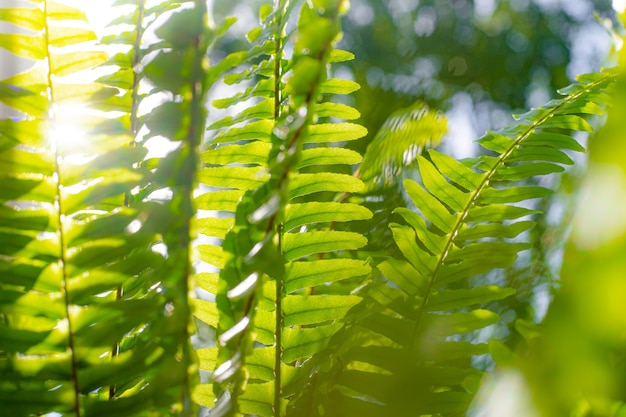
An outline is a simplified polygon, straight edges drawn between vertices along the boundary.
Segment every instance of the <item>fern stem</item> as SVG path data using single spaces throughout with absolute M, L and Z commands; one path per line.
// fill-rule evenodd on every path
M 76 417 L 81 417 L 82 413 L 80 403 L 80 386 L 78 378 L 78 360 L 76 356 L 76 349 L 74 337 L 73 325 L 71 317 L 71 298 L 69 293 L 68 284 L 69 279 L 66 261 L 67 257 L 65 239 L 65 232 L 64 228 L 65 218 L 62 197 L 63 179 L 62 172 L 62 156 L 59 151 L 59 144 L 55 141 L 57 139 L 50 137 L 50 145 L 54 154 L 55 182 L 55 205 L 57 209 L 57 214 L 59 246 L 59 257 L 58 262 L 61 270 L 62 280 L 61 290 L 63 293 L 65 308 L 65 314 L 67 318 L 68 346 L 71 356 L 71 375 L 74 391 L 73 406 L 73 410 Z M 43 5 L 45 20 L 43 37 L 44 36 L 46 47 L 46 55 L 47 71 L 46 75 L 48 99 L 48 121 L 50 122 L 49 133 L 56 129 L 55 94 L 52 79 L 52 58 L 49 41 L 50 35 L 50 30 L 48 20 L 48 2 L 44 0 Z
M 137 136 L 138 132 L 138 115 L 139 97 L 138 93 L 140 78 L 135 68 L 140 64 L 141 57 L 140 55 L 141 39 L 143 35 L 143 24 L 145 8 L 145 0 L 139 0 L 137 7 L 138 15 L 135 27 L 135 39 L 133 47 L 133 58 L 131 63 L 133 72 L 133 80 L 131 98 L 130 128 L 133 139 L 128 146 L 136 146 L 136 141 L 134 140 Z M 112 348 L 111 357 L 112 360 L 120 354 L 120 343 L 116 342 Z M 130 207 L 132 198 L 130 193 L 126 192 L 124 196 L 124 207 Z M 123 285 L 119 285 L 116 291 L 116 300 L 121 300 L 123 297 Z M 112 384 L 109 388 L 109 399 L 112 399 L 116 393 L 116 385 Z
M 282 58 L 281 60 L 282 50 L 282 25 L 283 13 L 277 13 L 285 8 L 281 7 L 282 0 L 276 0 L 276 10 L 277 16 L 275 19 L 275 28 L 274 43 L 275 41 L 274 58 L 274 121 L 277 122 L 280 116 L 280 108 L 282 99 L 281 90 L 281 66 Z M 282 4 L 284 6 L 286 2 Z
M 578 91 L 566 97 L 523 131 L 516 140 L 513 141 L 508 149 L 500 155 L 493 165 L 485 174 L 481 182 L 472 193 L 467 203 L 458 214 L 454 225 L 449 233 L 443 249 L 439 257 L 438 261 L 429 281 L 417 315 L 410 342 L 410 347 L 413 352 L 417 349 L 417 345 L 421 322 L 436 280 L 439 272 L 452 248 L 453 243 L 461 228 L 470 210 L 477 200 L 482 192 L 489 184 L 491 179 L 519 145 L 533 133 L 538 128 L 555 114 L 559 109 L 577 99 L 584 94 L 598 86 L 618 76 L 610 73 L 605 76 L 591 83 L 586 85 Z
M 273 408 L 275 417 L 280 417 L 281 413 L 282 381 L 281 372 L 281 368 L 283 352 L 282 345 L 283 313 L 282 309 L 283 283 L 282 277 L 276 280 L 275 291 L 276 306 L 275 313 L 275 345 L 274 368 L 274 391 Z M 278 249 L 282 254 L 282 233 L 283 231 L 282 224 L 278 226 Z
M 251 331 L 254 327 L 254 313 L 257 307 L 256 291 L 252 290 L 244 299 L 229 294 L 250 271 L 274 282 L 274 354 L 272 366 L 273 376 L 271 383 L 274 389 L 271 401 L 271 415 L 278 417 L 283 415 L 282 405 L 283 399 L 281 370 L 283 363 L 283 334 L 284 320 L 283 303 L 285 296 L 284 278 L 286 261 L 283 252 L 285 233 L 281 220 L 289 199 L 288 187 L 292 172 L 296 169 L 304 138 L 312 121 L 319 85 L 327 72 L 325 64 L 334 36 L 314 55 L 307 56 L 320 62 L 312 69 L 307 68 L 311 83 L 303 88 L 298 84 L 288 106 L 283 106 L 281 101 L 283 82 L 281 57 L 284 39 L 283 30 L 293 4 L 286 0 L 275 0 L 272 19 L 267 25 L 273 29 L 274 46 L 269 54 L 274 60 L 272 73 L 273 77 L 274 103 L 272 114 L 274 125 L 271 135 L 271 147 L 268 160 L 269 178 L 263 185 L 244 194 L 244 202 L 239 203 L 236 210 L 234 229 L 226 235 L 225 241 L 234 246 L 224 245 L 233 255 L 226 263 L 222 273 L 227 285 L 215 296 L 220 309 L 220 296 L 224 297 L 223 316 L 228 317 L 223 328 L 218 322 L 218 339 L 223 350 L 218 352 L 217 379 L 224 389 L 217 395 L 229 403 L 230 409 L 214 407 L 216 415 L 240 415 L 239 401 L 248 377 L 243 368 L 253 340 Z M 241 275 L 240 261 L 235 261 L 242 253 L 247 254 L 247 274 Z M 258 220 L 250 221 L 250 214 L 254 217 L 263 209 L 265 204 L 271 205 L 273 211 L 259 216 Z M 242 317 L 248 319 L 244 328 L 232 334 L 227 333 L 242 321 Z M 252 237 L 249 247 L 242 248 L 242 239 L 238 237 L 245 234 Z M 268 256 L 271 260 L 256 261 L 256 256 Z M 220 364 L 220 354 L 225 350 L 224 358 L 229 358 Z M 229 397 L 221 397 L 222 392 L 230 393 Z M 258 248 L 272 252 L 258 253 Z M 237 298 L 235 303 L 228 302 L 232 297 Z M 277 261 L 281 266 L 270 265 Z M 253 242 L 264 242 L 260 246 Z M 334 16 L 326 16 L 331 21 Z M 255 380 L 249 383 L 258 385 Z M 221 371 L 228 368 L 228 373 Z
M 275 282 L 275 346 L 274 369 L 274 391 L 273 408 L 275 417 L 280 417 L 281 413 L 282 381 L 281 375 L 282 355 L 282 341 L 283 319 L 282 299 L 284 295 L 283 277 L 279 277 Z M 288 138 L 284 148 L 288 149 L 300 146 L 299 142 L 306 130 L 312 119 L 312 110 L 315 103 L 314 99 L 317 95 L 318 83 L 315 84 L 307 94 L 303 102 L 307 109 L 306 121 Z M 282 30 L 282 20 L 283 16 L 281 12 L 276 27 L 276 51 L 275 76 L 275 89 L 276 97 L 280 97 L 280 58 L 279 54 L 282 48 L 278 39 L 282 37 L 282 33 L 277 33 Z M 287 168 L 277 183 L 277 189 L 286 189 L 289 182 L 289 177 L 292 166 Z M 278 237 L 278 249 L 282 256 L 282 240 L 284 231 L 282 223 L 276 226 L 276 233 Z M 322 60 L 326 57 L 329 50 L 330 44 L 328 44 L 322 50 L 317 59 Z M 275 112 L 276 122 L 280 114 L 280 102 L 276 99 Z M 273 228 L 279 212 L 271 218 L 268 224 L 268 228 Z M 315 79 L 320 80 L 323 69 L 317 75 Z M 288 0 L 281 4 L 283 8 L 287 6 Z M 280 8 L 281 2 L 277 0 L 277 4 Z M 270 229 L 265 232 L 272 232 Z
M 190 250 L 193 238 L 191 222 L 195 214 L 195 209 L 193 203 L 193 193 L 195 185 L 199 157 L 198 152 L 205 126 L 204 96 L 206 91 L 205 79 L 206 79 L 204 60 L 206 55 L 206 40 L 203 30 L 194 37 L 193 44 L 194 54 L 191 85 L 190 124 L 186 139 L 188 150 L 183 168 L 188 175 L 183 181 L 182 194 L 182 212 L 184 216 L 184 232 L 180 237 L 180 244 L 185 254 L 185 265 L 181 285 L 183 294 L 187 297 L 190 290 L 189 285 L 189 278 L 193 273 Z M 184 376 L 183 387 L 181 394 L 182 415 L 190 416 L 192 412 L 190 407 L 191 385 L 189 372 L 187 368 Z M 195 0 L 196 16 L 202 22 L 198 27 L 205 28 L 208 20 L 208 13 L 206 1 Z M 190 338 L 189 325 L 185 325 L 181 336 L 182 354 L 183 358 L 190 358 L 189 340 Z
M 63 222 L 64 223 L 63 205 L 61 199 L 61 192 L 62 188 L 61 181 L 61 165 L 59 161 L 61 157 L 58 152 L 58 147 L 54 144 L 55 152 L 55 171 L 57 175 L 56 192 L 57 219 L 59 226 L 59 244 L 60 248 L 59 261 L 62 273 L 62 289 L 64 297 L 65 307 L 65 313 L 67 317 L 68 325 L 68 346 L 71 353 L 71 359 L 72 377 L 74 389 L 74 410 L 77 417 L 81 417 L 80 400 L 80 391 L 78 377 L 78 361 L 76 355 L 74 336 L 72 322 L 70 315 L 71 298 L 69 294 L 68 285 L 69 279 L 66 264 L 66 253 Z
M 140 78 L 138 74 L 138 67 L 141 63 L 141 41 L 143 36 L 144 30 L 143 26 L 145 10 L 145 0 L 139 0 L 137 8 L 138 12 L 133 49 L 132 69 L 133 71 L 132 99 L 131 106 L 131 131 L 134 137 L 136 137 L 138 130 L 138 117 L 139 95 L 139 88 Z
M 281 369 L 283 354 L 282 348 L 283 342 L 282 338 L 283 318 L 282 304 L 283 290 L 283 281 L 282 277 L 277 277 L 275 284 L 275 342 L 274 365 L 274 386 L 273 411 L 275 417 L 280 417 L 281 411 L 282 384 Z M 276 124 L 280 118 L 281 114 L 282 90 L 281 76 L 282 72 L 282 43 L 284 11 L 288 1 L 276 0 L 275 5 L 276 13 L 274 33 L 274 40 L 275 44 L 274 53 L 274 123 Z M 278 243 L 278 250 L 282 255 L 282 237 L 283 229 L 282 224 L 277 225 Z

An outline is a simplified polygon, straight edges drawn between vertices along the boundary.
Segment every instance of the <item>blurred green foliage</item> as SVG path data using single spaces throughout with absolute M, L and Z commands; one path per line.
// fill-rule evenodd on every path
M 541 335 L 530 343 L 530 348 L 524 352 L 525 360 L 522 366 L 537 406 L 542 416 L 553 417 L 565 415 L 578 416 L 626 416 L 626 259 L 626 216 L 623 209 L 626 199 L 626 165 L 623 123 L 626 112 L 626 81 L 622 75 L 613 94 L 615 102 L 610 112 L 606 126 L 590 143 L 590 161 L 575 211 L 573 232 L 567 243 L 561 274 L 562 286 L 541 325 Z M 622 66 L 626 61 L 626 53 L 622 48 L 620 60 Z
M 569 84 L 578 73 L 596 70 L 602 65 L 609 39 L 594 16 L 614 22 L 615 18 L 610 0 L 579 0 L 575 1 L 533 0 L 352 0 L 350 12 L 342 21 L 344 37 L 338 47 L 354 52 L 356 59 L 335 67 L 335 71 L 352 78 L 361 85 L 361 89 L 349 100 L 362 114 L 361 122 L 369 131 L 370 142 L 391 113 L 421 100 L 436 109 L 449 110 L 454 104 L 454 96 L 459 93 L 467 93 L 473 102 L 473 114 L 468 114 L 476 138 L 487 129 L 499 128 L 511 123 L 510 113 L 541 104 L 554 97 L 556 90 Z M 261 1 L 229 2 L 214 0 L 216 20 L 235 14 L 239 19 L 238 26 L 223 38 L 215 53 L 217 60 L 228 52 L 244 47 L 241 36 L 256 18 Z M 353 145 L 364 151 L 368 140 Z
M 491 100 L 509 109 L 525 108 L 534 86 L 544 88 L 549 95 L 568 83 L 568 66 L 571 62 L 573 37 L 593 21 L 593 10 L 606 18 L 612 15 L 611 2 L 606 0 L 566 2 L 519 0 L 486 1 L 482 0 L 410 0 L 404 1 L 354 0 L 352 4 L 352 11 L 344 26 L 346 36 L 344 41 L 357 56 L 351 67 L 356 79 L 363 87 L 357 98 L 357 107 L 364 113 L 364 119 L 371 121 L 373 115 L 398 106 L 398 101 L 421 98 L 438 108 L 446 107 L 448 100 L 459 91 L 469 92 L 476 101 Z

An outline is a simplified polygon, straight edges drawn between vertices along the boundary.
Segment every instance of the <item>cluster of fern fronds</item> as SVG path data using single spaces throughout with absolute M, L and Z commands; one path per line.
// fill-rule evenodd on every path
M 335 78 L 335 64 L 353 59 L 352 53 L 337 48 L 348 0 L 275 1 L 260 8 L 260 25 L 247 32 L 249 48 L 209 63 L 209 46 L 235 22 L 231 18 L 214 28 L 204 0 L 171 1 L 117 0 L 121 16 L 111 23 L 112 33 L 98 40 L 79 9 L 46 0 L 31 0 L 29 5 L 0 9 L 0 18 L 21 28 L 22 32 L 0 34 L 0 46 L 34 63 L 30 69 L 0 82 L 0 101 L 11 109 L 13 117 L 0 120 L 0 412 L 9 416 L 35 416 L 53 412 L 75 417 L 114 416 L 192 415 L 205 406 L 211 416 L 459 416 L 468 410 L 483 374 L 471 360 L 480 355 L 501 355 L 504 347 L 475 336 L 500 321 L 491 303 L 512 296 L 516 290 L 485 281 L 485 274 L 512 266 L 527 244 L 537 210 L 533 203 L 554 191 L 535 183 L 535 177 L 560 173 L 573 163 L 570 153 L 583 151 L 573 132 L 593 132 L 591 120 L 604 113 L 617 70 L 582 76 L 556 99 L 519 117 L 517 125 L 480 137 L 481 155 L 461 162 L 434 149 L 448 129 L 444 116 L 420 102 L 391 116 L 363 155 L 344 146 L 367 135 L 366 129 L 354 122 L 361 114 L 341 100 L 360 88 L 354 81 Z M 207 92 L 215 82 L 229 85 L 234 95 L 211 101 L 228 115 L 207 124 Z M 96 81 L 77 83 L 81 71 L 96 68 L 102 76 Z M 168 145 L 164 156 L 151 156 L 154 139 Z M 214 336 L 209 343 L 193 334 L 198 326 Z M 75 118 L 76 102 L 85 110 Z M 105 54 L 102 44 L 117 52 Z

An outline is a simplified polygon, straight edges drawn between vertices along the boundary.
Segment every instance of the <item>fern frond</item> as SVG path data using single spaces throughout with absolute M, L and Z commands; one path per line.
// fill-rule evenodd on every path
M 447 130 L 447 120 L 443 113 L 431 109 L 421 101 L 417 101 L 410 107 L 396 111 L 389 116 L 367 148 L 362 163 L 354 175 L 366 183 L 366 189 L 355 196 L 361 205 L 374 213 L 373 220 L 362 224 L 362 232 L 368 237 L 369 243 L 366 249 L 368 255 L 393 252 L 393 240 L 389 228 L 389 222 L 393 215 L 393 209 L 405 203 L 400 186 L 402 179 L 413 176 L 417 170 L 417 157 L 431 147 L 435 147 L 442 141 Z M 348 198 L 347 194 L 342 198 Z
M 324 415 L 352 415 L 358 412 L 398 415 L 448 415 L 465 412 L 474 392 L 479 374 L 468 359 L 474 355 L 487 353 L 487 345 L 462 341 L 463 335 L 499 322 L 499 316 L 485 308 L 489 302 L 510 296 L 514 290 L 486 284 L 474 277 L 497 269 L 511 267 L 520 251 L 528 249 L 523 233 L 535 224 L 527 216 L 536 212 L 519 203 L 546 196 L 552 190 L 539 186 L 524 185 L 532 177 L 564 171 L 563 165 L 572 163 L 565 150 L 583 150 L 572 136 L 572 130 L 591 131 L 587 118 L 601 113 L 609 100 L 606 90 L 616 75 L 610 72 L 579 77 L 580 82 L 561 91 L 564 97 L 523 115 L 518 125 L 485 135 L 477 142 L 493 153 L 462 163 L 433 150 L 417 158 L 423 185 L 411 180 L 404 181 L 405 189 L 417 211 L 397 207 L 395 212 L 403 221 L 389 225 L 402 258 L 387 257 L 376 265 L 385 280 L 372 282 L 364 290 L 364 305 L 355 312 L 355 336 L 363 346 L 353 349 L 355 342 L 343 336 L 345 352 L 341 357 L 346 367 L 329 375 L 337 385 L 323 402 Z M 412 386 L 410 393 L 401 387 Z
M 178 171 L 166 180 L 162 169 L 150 170 L 140 166 L 146 154 L 145 148 L 130 146 L 137 131 L 129 126 L 130 117 L 106 118 L 87 109 L 79 118 L 73 113 L 70 122 L 62 117 L 65 103 L 96 103 L 99 108 L 133 114 L 134 104 L 110 93 L 114 85 L 131 96 L 137 93 L 138 83 L 125 84 L 123 77 L 109 77 L 110 85 L 69 83 L 73 74 L 106 62 L 107 54 L 89 48 L 96 35 L 87 30 L 82 10 L 45 1 L 40 9 L 10 9 L 1 15 L 18 21 L 27 15 L 29 28 L 38 32 L 30 50 L 19 49 L 20 39 L 5 37 L 20 55 L 38 56 L 33 68 L 2 82 L 7 89 L 20 94 L 0 95 L 1 100 L 23 114 L 20 121 L 1 121 L 0 135 L 9 139 L 0 156 L 3 178 L 0 197 L 5 218 L 16 220 L 2 225 L 3 235 L 16 243 L 2 246 L 0 286 L 2 290 L 0 352 L 0 398 L 5 412 L 15 416 L 56 413 L 80 416 L 113 415 L 149 415 L 186 409 L 185 399 L 189 394 L 189 379 L 187 279 L 189 272 L 189 220 L 193 214 L 190 202 L 193 180 L 194 152 L 204 128 L 203 99 L 204 90 L 203 38 L 206 10 L 203 2 L 193 3 L 199 30 L 177 49 L 191 51 L 193 75 L 178 93 L 193 92 L 183 106 L 190 118 L 184 119 L 173 137 L 182 142 L 181 152 L 163 160 Z M 171 187 L 174 197 L 169 201 L 158 202 L 138 197 L 132 206 L 127 201 L 135 189 Z M 157 243 L 167 246 L 167 255 L 154 251 Z
M 268 17 L 263 28 L 251 31 L 247 38 L 254 43 L 248 52 L 235 52 L 215 67 L 217 71 L 255 59 L 255 64 L 224 78 L 227 83 L 254 82 L 232 98 L 215 101 L 217 107 L 228 107 L 239 101 L 255 98 L 251 106 L 212 125 L 217 131 L 203 159 L 208 164 L 200 173 L 201 182 L 212 187 L 221 187 L 198 197 L 201 208 L 215 212 L 218 216 L 201 219 L 199 224 L 215 229 L 200 229 L 201 233 L 224 240 L 222 245 L 200 247 L 202 259 L 222 269 L 218 285 L 213 281 L 218 275 L 203 274 L 207 290 L 217 291 L 217 305 L 203 301 L 200 319 L 213 326 L 217 321 L 218 355 L 210 349 L 202 349 L 201 369 L 214 370 L 213 378 L 220 386 L 215 406 L 207 386 L 197 391 L 198 402 L 212 407 L 212 415 L 248 414 L 265 415 L 284 415 L 289 398 L 293 397 L 307 372 L 300 364 L 322 350 L 341 325 L 335 322 L 360 299 L 350 295 L 325 296 L 309 294 L 309 287 L 366 275 L 370 268 L 362 261 L 343 259 L 319 259 L 324 253 L 357 249 L 365 244 L 365 238 L 356 233 L 325 230 L 330 223 L 370 218 L 371 212 L 358 206 L 331 202 L 323 192 L 362 191 L 363 183 L 354 177 L 329 170 L 329 166 L 352 165 L 362 160 L 358 153 L 335 147 L 336 142 L 358 139 L 366 134 L 365 128 L 352 123 L 330 123 L 330 117 L 357 118 L 359 114 L 353 108 L 321 99 L 332 94 L 354 91 L 354 83 L 327 78 L 327 63 L 350 59 L 351 55 L 331 48 L 339 32 L 338 18 L 345 7 L 344 1 L 302 7 L 294 37 L 294 55 L 289 59 L 283 59 L 284 29 L 296 2 L 281 1 L 270 12 L 265 8 L 260 12 Z M 336 268 L 337 276 L 324 274 Z
M 117 314 L 115 307 L 106 306 L 105 301 L 95 302 L 92 297 L 74 297 L 73 288 L 84 282 L 82 266 L 95 262 L 88 256 L 92 248 L 111 249 L 109 260 L 124 241 L 112 239 L 98 239 L 97 231 L 80 230 L 78 219 L 88 210 L 97 207 L 96 194 L 105 200 L 115 200 L 121 189 L 136 183 L 141 174 L 131 173 L 127 164 L 117 164 L 118 179 L 80 185 L 82 179 L 71 172 L 81 169 L 65 162 L 70 153 L 70 147 L 60 141 L 72 139 L 63 136 L 63 120 L 58 106 L 69 99 L 87 101 L 93 90 L 89 85 L 68 84 L 62 77 L 106 60 L 106 54 L 88 49 L 82 43 L 95 39 L 95 34 L 85 29 L 84 14 L 76 9 L 45 4 L 41 9 L 2 9 L 3 18 L 36 32 L 32 35 L 2 34 L 3 46 L 17 55 L 37 61 L 31 69 L 1 82 L 4 88 L 18 94 L 0 94 L 0 100 L 20 113 L 19 121 L 3 120 L 0 136 L 8 140 L 2 148 L 3 184 L 0 193 L 5 220 L 2 235 L 11 244 L 3 245 L 1 290 L 6 294 L 0 306 L 2 311 L 1 364 L 3 382 L 0 391 L 4 411 L 13 415 L 29 415 L 54 411 L 90 415 L 95 397 L 87 395 L 99 387 L 98 382 L 109 375 L 106 366 L 98 366 L 98 356 L 107 351 L 102 346 L 102 337 L 92 340 L 86 338 L 94 324 L 92 313 L 105 310 L 113 320 Z M 104 145 L 95 138 L 88 151 L 103 152 L 115 147 L 114 143 Z M 90 234 L 95 240 L 81 253 L 80 237 Z M 76 46 L 83 49 L 68 53 L 66 46 Z M 64 20 L 74 21 L 76 28 L 65 26 Z M 94 129 L 92 120 L 84 124 L 84 129 Z M 24 48 L 23 41 L 33 40 L 28 48 Z M 58 386 L 59 390 L 50 392 L 51 384 Z M 32 303 L 38 300 L 43 305 L 38 308 Z
M 213 124 L 209 129 L 220 129 L 201 158 L 206 165 L 200 172 L 200 183 L 214 188 L 196 199 L 199 209 L 212 211 L 214 216 L 198 219 L 200 234 L 226 240 L 220 245 L 204 244 L 198 247 L 202 260 L 222 269 L 220 283 L 217 274 L 199 274 L 201 287 L 217 295 L 217 304 L 199 299 L 196 317 L 218 330 L 220 346 L 220 356 L 211 349 L 200 349 L 200 369 L 213 371 L 214 389 L 207 385 L 196 388 L 195 400 L 200 404 L 212 407 L 211 415 L 232 415 L 247 407 L 242 397 L 246 377 L 244 365 L 252 347 L 251 331 L 254 327 L 256 301 L 265 274 L 282 281 L 284 266 L 275 241 L 275 223 L 283 211 L 287 174 L 299 152 L 299 142 L 306 116 L 302 117 L 292 110 L 289 121 L 284 115 L 278 122 L 279 113 L 281 81 L 272 77 L 282 77 L 282 41 L 287 18 L 288 2 L 277 2 L 273 11 L 261 10 L 264 25 L 262 29 L 250 31 L 248 38 L 253 44 L 249 52 L 235 52 L 213 67 L 213 73 L 217 74 L 264 56 L 262 61 L 238 74 L 226 76 L 227 83 L 246 83 L 258 76 L 262 78 L 256 87 L 251 87 L 230 99 L 223 99 L 213 104 L 224 109 L 240 100 L 256 97 L 257 103 L 236 116 L 229 116 Z M 284 153 L 271 141 L 275 123 L 286 131 L 292 139 Z M 270 153 L 282 156 L 282 163 L 271 163 Z M 218 403 L 213 403 L 214 394 L 213 390 L 219 397 Z M 270 401 L 275 395 L 269 394 L 265 397 Z
M 391 114 L 384 123 L 368 147 L 360 171 L 360 176 L 364 181 L 379 185 L 389 184 L 394 181 L 394 177 L 398 176 L 403 166 L 408 166 L 415 161 L 424 148 L 435 147 L 440 143 L 447 131 L 447 120 L 441 112 L 431 110 L 424 102 L 417 101 L 410 107 L 398 110 Z

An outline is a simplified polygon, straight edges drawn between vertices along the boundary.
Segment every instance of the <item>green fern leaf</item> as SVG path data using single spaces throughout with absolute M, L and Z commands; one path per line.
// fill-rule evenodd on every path
M 343 259 L 320 259 L 320 260 L 293 262 L 286 265 L 285 289 L 287 293 L 293 293 L 297 291 L 347 279 L 353 277 L 366 276 L 370 271 L 370 267 L 364 262 L 359 260 Z
M 359 249 L 367 243 L 367 239 L 358 233 L 334 231 L 314 231 L 305 233 L 288 233 L 283 235 L 283 250 L 286 261 L 289 261 L 315 254 L 325 253 L 335 251 Z
M 339 222 L 357 220 L 365 220 L 371 218 L 371 213 L 366 209 L 358 205 L 353 204 L 326 202 L 306 202 L 308 203 L 291 204 L 286 207 L 285 217 L 283 227 L 286 232 L 307 225 L 322 223 Z
M 39 31 L 43 29 L 45 25 L 45 16 L 41 9 L 35 8 L 14 7 L 12 8 L 6 8 L 0 9 L 0 20 L 8 22 L 25 29 L 35 31 Z

